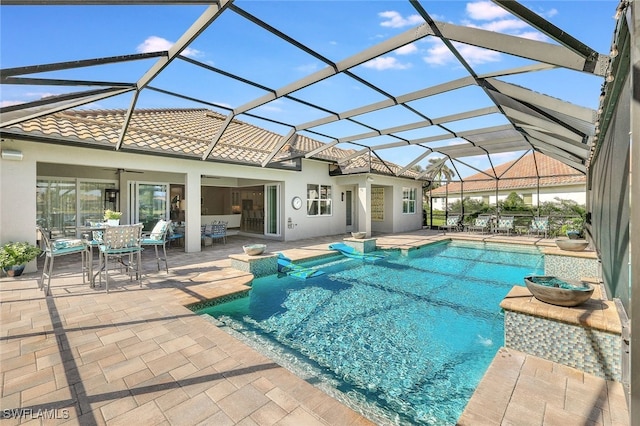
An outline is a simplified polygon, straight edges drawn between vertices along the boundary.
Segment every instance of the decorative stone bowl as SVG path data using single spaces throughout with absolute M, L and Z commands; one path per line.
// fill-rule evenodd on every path
M 568 251 L 582 251 L 588 246 L 589 242 L 583 239 L 556 239 L 556 244 L 560 249 Z
M 243 246 L 243 250 L 247 255 L 254 256 L 262 254 L 265 250 L 267 245 L 263 244 L 251 244 L 249 245 L 245 245 Z
M 364 239 L 366 235 L 366 232 L 351 232 L 352 237 L 356 239 Z
M 568 282 L 553 276 L 529 276 L 524 278 L 526 286 L 536 299 L 551 304 L 560 306 L 571 307 L 579 305 L 589 300 L 594 291 L 594 287 L 588 283 L 578 282 Z

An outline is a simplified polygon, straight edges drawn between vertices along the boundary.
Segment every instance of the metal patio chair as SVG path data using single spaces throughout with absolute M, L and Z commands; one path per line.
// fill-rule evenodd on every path
M 490 229 L 491 219 L 491 215 L 479 215 L 474 221 L 474 223 L 468 226 L 468 232 L 475 232 L 479 231 L 483 233 L 483 234 Z
M 442 228 L 447 230 L 448 231 L 454 230 L 455 231 L 459 231 L 461 228 L 461 222 L 462 220 L 460 215 L 452 215 L 452 216 L 447 217 L 445 225 L 442 226 Z
M 125 267 L 132 280 L 134 271 L 141 288 L 142 287 L 141 272 L 141 238 L 143 223 L 129 225 L 107 226 L 105 229 L 102 242 L 99 246 L 101 271 L 100 276 L 100 284 L 102 281 L 102 272 L 105 272 L 106 292 L 109 293 L 109 259 L 116 259 L 121 265 Z M 128 257 L 128 263 L 124 263 L 125 257 Z
M 495 233 L 504 232 L 508 234 L 509 236 L 514 229 L 514 216 L 501 216 L 499 219 L 495 228 Z
M 549 229 L 549 217 L 534 217 L 529 227 L 529 235 L 537 234 L 536 235 L 544 234 L 544 238 L 547 238 Z
M 218 240 L 222 240 L 224 244 L 226 244 L 227 228 L 227 222 L 216 222 L 207 227 L 206 236 L 212 239 L 213 242 L 218 239 Z
M 158 271 L 160 271 L 160 263 L 164 262 L 166 272 L 168 273 L 168 269 L 166 249 L 166 245 L 168 242 L 168 234 L 171 224 L 171 220 L 159 220 L 154 227 L 151 233 L 143 235 L 141 241 L 141 247 L 149 246 L 153 246 L 155 250 L 155 254 L 157 263 Z M 161 246 L 163 256 L 160 256 L 158 250 Z
M 80 253 L 81 257 L 81 267 L 83 282 L 86 283 L 85 276 L 88 272 L 86 257 L 87 252 L 85 244 L 82 239 L 74 238 L 65 238 L 54 240 L 50 239 L 48 231 L 38 225 L 37 229 L 42 236 L 42 240 L 44 245 L 44 253 L 45 259 L 41 279 L 39 283 L 39 289 L 44 291 L 46 296 L 50 295 L 50 289 L 51 277 L 53 273 L 54 263 L 56 257 Z M 47 281 L 45 286 L 45 278 Z

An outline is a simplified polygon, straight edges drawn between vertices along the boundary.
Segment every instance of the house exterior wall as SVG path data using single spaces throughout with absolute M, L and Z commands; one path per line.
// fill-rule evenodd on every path
M 88 178 L 116 182 L 119 189 L 120 205 L 124 218 L 129 217 L 127 206 L 129 181 L 158 182 L 185 185 L 186 213 L 185 250 L 189 252 L 200 251 L 200 223 L 202 219 L 200 209 L 201 185 L 242 186 L 269 184 L 278 184 L 280 188 L 280 235 L 270 237 L 286 240 L 295 240 L 317 236 L 347 233 L 346 215 L 347 207 L 341 193 L 349 190 L 353 191 L 354 222 L 351 229 L 379 232 L 401 232 L 421 228 L 421 206 L 417 202 L 415 214 L 402 214 L 402 187 L 414 187 L 420 195 L 420 183 L 412 180 L 375 175 L 375 184 L 385 186 L 385 223 L 372 225 L 370 219 L 370 199 L 371 183 L 366 180 L 366 175 L 330 176 L 328 162 L 304 159 L 301 172 L 155 156 L 35 142 L 22 140 L 7 139 L 2 141 L 2 148 L 22 151 L 22 161 L 0 160 L 0 243 L 18 240 L 35 241 L 36 205 L 36 182 L 38 177 Z M 325 216 L 308 216 L 306 209 L 307 184 L 332 185 L 332 214 Z M 303 198 L 303 207 L 296 211 L 290 202 L 295 195 Z M 125 170 L 144 171 L 143 175 Z M 216 176 L 220 179 L 213 179 L 201 176 Z M 125 169 L 121 174 L 116 173 L 116 169 Z
M 572 200 L 580 204 L 586 204 L 586 188 L 585 184 L 580 184 L 576 185 L 569 185 L 549 187 L 540 187 L 539 203 L 556 201 L 555 198 L 568 200 Z M 530 194 L 532 201 L 532 206 L 538 205 L 538 197 L 537 188 L 532 188 L 515 188 L 507 190 L 500 190 L 498 194 L 498 200 L 505 200 L 511 192 L 514 192 L 524 199 L 523 195 Z M 496 201 L 496 195 L 495 191 L 487 191 L 483 192 L 464 193 L 464 197 L 479 201 L 488 200 L 489 205 L 495 205 Z M 439 198 L 433 197 L 433 208 L 437 210 L 444 210 L 446 198 Z M 449 204 L 460 201 L 460 192 L 450 193 L 448 198 Z

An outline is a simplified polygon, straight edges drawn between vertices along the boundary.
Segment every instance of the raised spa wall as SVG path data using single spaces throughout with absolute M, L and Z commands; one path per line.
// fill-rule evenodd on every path
M 621 337 L 622 329 L 621 322 L 614 302 L 607 300 L 602 291 L 599 263 L 594 252 L 571 252 L 553 248 L 544 248 L 545 275 L 552 275 L 565 280 L 580 280 L 590 282 L 596 287 L 592 298 L 584 304 L 574 307 L 561 307 L 542 302 L 533 297 L 525 286 L 514 286 L 499 306 L 505 311 L 505 347 L 514 349 L 552 361 L 572 367 L 607 380 L 621 381 L 622 372 L 621 361 L 622 341 Z

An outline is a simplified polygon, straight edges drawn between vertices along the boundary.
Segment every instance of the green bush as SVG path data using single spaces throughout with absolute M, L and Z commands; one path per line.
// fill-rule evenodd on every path
M 40 248 L 27 242 L 10 242 L 0 247 L 0 268 L 6 268 L 14 266 L 24 265 L 38 256 L 41 252 Z

